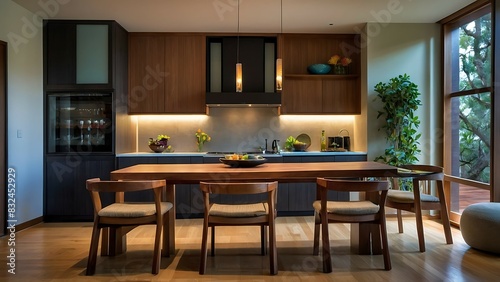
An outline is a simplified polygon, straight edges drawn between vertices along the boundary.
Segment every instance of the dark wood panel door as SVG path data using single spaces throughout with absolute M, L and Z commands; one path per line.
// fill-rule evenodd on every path
M 76 82 L 76 25 L 73 23 L 55 21 L 57 22 L 48 22 L 45 29 L 46 35 L 46 39 L 44 51 L 45 52 L 46 84 L 49 85 L 74 85 Z
M 322 113 L 322 84 L 321 80 L 315 79 L 290 79 L 286 78 L 283 83 L 282 102 L 282 111 L 286 114 L 292 114 L 296 113 L 300 114 L 315 113 Z
M 206 41 L 204 35 L 187 35 L 169 34 L 165 36 L 165 68 L 166 72 L 165 81 L 165 101 L 164 99 L 165 112 L 170 113 L 190 113 L 205 114 L 205 109 L 206 75 L 205 73 L 206 55 Z
M 165 81 L 168 76 L 173 74 L 167 73 L 165 67 L 165 40 L 163 34 L 144 34 L 130 34 L 129 39 L 129 86 L 128 109 L 129 114 L 154 113 L 164 113 L 165 109 Z
M 109 180 L 110 174 L 115 168 L 115 163 L 114 156 L 108 156 L 84 157 L 75 155 L 69 156 L 46 157 L 46 171 L 45 212 L 44 216 L 46 221 L 78 221 L 82 220 L 89 221 L 93 219 L 93 209 L 89 193 L 86 189 L 86 180 L 90 178 L 98 177 L 104 180 Z M 112 195 L 103 195 L 102 201 L 108 205 L 113 199 Z

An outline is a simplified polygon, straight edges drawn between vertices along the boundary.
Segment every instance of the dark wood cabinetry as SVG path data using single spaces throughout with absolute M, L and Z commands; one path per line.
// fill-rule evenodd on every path
M 325 34 L 284 34 L 280 40 L 282 53 L 284 78 L 282 96 L 282 114 L 360 114 L 361 110 L 360 65 L 360 51 L 355 42 L 356 36 L 352 34 L 329 35 Z M 351 58 L 352 62 L 348 68 L 348 74 L 343 75 L 331 74 L 318 75 L 314 74 L 308 74 L 307 69 L 309 65 L 320 63 L 326 63 L 330 57 L 337 54 Z
M 205 69 L 206 59 L 205 36 L 197 34 L 157 33 L 131 33 L 129 40 L 129 93 L 128 110 L 129 114 L 152 114 L 159 113 L 198 114 L 205 114 L 205 92 L 206 80 Z
M 132 142 L 124 142 L 129 135 L 126 129 L 130 128 L 131 119 L 126 116 L 126 108 L 122 109 L 126 102 L 127 84 L 128 32 L 115 21 L 105 20 L 45 20 L 43 39 L 44 71 L 44 125 L 45 129 L 44 188 L 44 220 L 49 221 L 93 220 L 93 211 L 89 193 L 84 186 L 87 179 L 97 177 L 109 180 L 110 172 L 115 169 L 115 151 L 130 151 L 134 145 Z M 112 145 L 104 149 L 105 153 L 85 149 L 81 146 L 66 151 L 49 150 L 49 144 L 58 138 L 57 134 L 50 134 L 54 127 L 61 124 L 59 112 L 53 109 L 53 96 L 70 97 L 64 101 L 79 101 L 78 105 L 58 105 L 59 109 L 72 112 L 67 122 L 71 126 L 78 112 L 90 111 L 85 117 L 98 116 L 97 109 L 107 111 L 101 122 L 109 122 L 109 129 L 104 133 L 111 136 L 109 141 Z M 109 106 L 99 107 L 99 99 L 88 99 L 83 102 L 83 97 L 107 96 L 111 96 Z M 101 140 L 94 143 L 87 142 L 87 148 L 92 148 L 89 144 L 100 144 Z M 89 103 L 89 107 L 84 107 L 84 103 Z M 70 141 L 72 135 L 68 134 Z
M 101 21 L 75 20 L 44 20 L 44 86 L 46 91 L 97 90 L 111 90 L 118 83 L 115 79 L 119 77 L 119 73 L 124 71 L 126 64 L 120 64 L 121 56 L 127 52 L 120 41 L 126 40 L 127 32 L 117 22 L 105 20 Z
M 115 168 L 115 156 L 92 156 L 68 155 L 66 156 L 46 156 L 46 170 L 45 185 L 46 189 L 45 204 L 45 211 L 44 220 L 49 221 L 89 221 L 93 219 L 93 209 L 89 193 L 86 189 L 86 179 L 97 177 L 105 180 L 109 180 L 111 171 Z M 104 202 L 108 203 L 113 199 L 108 197 L 103 199 Z

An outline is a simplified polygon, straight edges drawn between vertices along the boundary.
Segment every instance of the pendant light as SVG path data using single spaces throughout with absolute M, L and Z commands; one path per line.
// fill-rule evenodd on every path
M 276 61 L 276 91 L 282 91 L 282 78 L 283 80 L 282 73 L 282 59 L 278 57 Z M 282 0 L 281 0 L 280 13 L 280 34 L 281 36 L 283 31 L 282 28 Z
M 240 1 L 238 0 L 238 11 L 237 9 L 238 14 L 237 37 L 237 54 L 236 73 L 236 92 L 242 92 L 242 65 L 239 60 L 239 15 Z

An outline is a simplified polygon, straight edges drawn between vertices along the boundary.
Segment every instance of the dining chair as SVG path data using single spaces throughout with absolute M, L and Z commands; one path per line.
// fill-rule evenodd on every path
M 244 226 L 253 225 L 261 227 L 261 245 L 263 255 L 264 253 L 266 239 L 263 232 L 267 226 L 269 229 L 268 235 L 269 239 L 270 275 L 278 274 L 275 223 L 276 212 L 275 207 L 278 182 L 274 181 L 273 182 L 245 183 L 218 183 L 200 182 L 200 187 L 203 195 L 204 203 L 204 216 L 200 266 L 199 273 L 204 274 L 206 270 L 208 248 L 207 246 L 208 228 L 212 227 L 212 255 L 214 254 L 215 240 L 215 226 Z M 267 194 L 267 199 L 263 202 L 255 202 L 243 204 L 225 204 L 213 203 L 210 196 L 219 194 L 244 195 Z
M 402 210 L 415 213 L 417 232 L 419 243 L 419 248 L 420 252 L 425 252 L 425 243 L 422 216 L 422 210 L 439 210 L 447 244 L 453 243 L 447 205 L 444 192 L 443 183 L 444 174 L 442 167 L 430 165 L 405 165 L 400 167 L 415 172 L 408 174 L 401 174 L 402 177 L 412 177 L 413 191 L 405 191 L 394 189 L 389 190 L 385 206 L 397 209 L 398 229 L 399 233 L 403 233 Z M 430 194 L 430 182 L 435 180 L 437 196 Z M 427 189 L 420 189 L 421 185 Z
M 123 181 L 103 181 L 98 178 L 94 178 L 86 180 L 86 188 L 90 193 L 94 209 L 94 222 L 88 258 L 86 275 L 91 275 L 95 274 L 97 254 L 100 232 L 102 228 L 110 228 L 110 234 L 115 234 L 117 229 L 121 228 L 125 234 L 139 225 L 155 224 L 156 226 L 154 245 L 152 269 L 152 274 L 158 274 L 161 260 L 161 255 L 165 256 L 169 256 L 168 220 L 168 212 L 171 212 L 173 204 L 169 202 L 161 202 L 163 190 L 167 187 L 165 180 Z M 137 192 L 137 191 L 151 190 L 154 195 L 154 203 L 139 202 L 129 203 L 123 201 L 124 193 Z M 117 200 L 115 202 L 103 207 L 101 199 L 100 193 L 114 193 Z M 160 251 L 160 241 L 162 231 L 163 235 L 162 244 L 164 249 Z
M 363 224 L 370 223 L 377 224 L 381 233 L 382 249 L 385 270 L 391 270 L 391 265 L 387 234 L 385 212 L 384 205 L 389 187 L 389 181 L 369 181 L 355 180 L 335 179 L 317 178 L 317 189 L 318 199 L 313 203 L 315 220 L 313 254 L 318 256 L 319 250 L 319 235 L 321 227 L 322 241 L 322 252 L 323 272 L 328 273 L 332 272 L 332 265 L 328 223 L 358 223 Z M 366 200 L 352 201 L 327 201 L 327 195 L 329 190 L 341 192 L 364 192 Z

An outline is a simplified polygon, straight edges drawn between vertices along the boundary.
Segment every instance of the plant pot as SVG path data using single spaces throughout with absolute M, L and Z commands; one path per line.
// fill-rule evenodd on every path
M 345 75 L 349 73 L 349 68 L 348 66 L 344 66 L 340 65 L 336 64 L 338 65 L 331 65 L 332 67 L 332 73 L 334 74 L 341 75 Z

